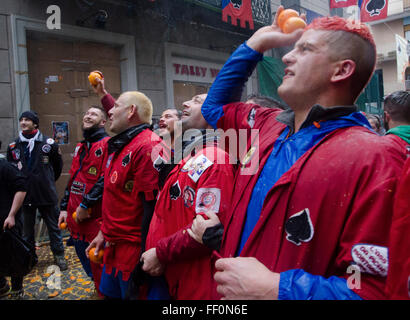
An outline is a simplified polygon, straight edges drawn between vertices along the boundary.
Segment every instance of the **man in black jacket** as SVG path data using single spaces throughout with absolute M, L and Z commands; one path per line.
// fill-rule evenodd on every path
M 4 159 L 0 158 L 0 165 L 0 228 L 5 230 L 14 228 L 15 231 L 20 234 L 22 233 L 21 211 L 20 209 L 23 203 L 26 192 L 25 176 L 18 170 Z M 12 286 L 11 291 L 9 285 L 4 275 L 0 274 L 0 297 L 7 295 L 9 295 L 11 299 L 18 299 L 22 298 L 24 294 L 23 287 L 23 276 L 11 276 L 11 282 Z M 1 140 L 0 142 L 0 149 L 1 147 Z
M 61 155 L 58 145 L 54 140 L 42 134 L 39 129 L 39 119 L 37 114 L 33 111 L 27 111 L 22 113 L 19 119 L 21 131 L 18 138 L 8 145 L 7 156 L 8 161 L 16 165 L 27 177 L 27 195 L 25 199 L 23 207 L 24 227 L 24 238 L 34 246 L 34 228 L 36 217 L 36 210 L 38 209 L 47 227 L 50 240 L 50 244 L 54 257 L 55 263 L 63 270 L 67 270 L 67 262 L 64 256 L 64 246 L 62 240 L 62 236 L 57 224 L 59 215 L 57 194 L 55 182 L 59 177 L 61 173 L 63 164 Z

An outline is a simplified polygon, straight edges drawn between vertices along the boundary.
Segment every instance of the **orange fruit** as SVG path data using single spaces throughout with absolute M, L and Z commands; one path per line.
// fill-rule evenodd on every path
M 67 228 L 67 223 L 63 222 L 59 225 L 59 227 L 62 231 L 63 230 Z
M 95 251 L 95 247 L 94 247 L 90 249 L 89 254 L 90 261 L 95 262 L 93 263 L 101 264 L 103 263 L 103 259 L 104 251 L 103 249 L 99 249 L 97 257 L 94 253 Z
M 278 25 L 283 32 L 283 26 L 286 20 L 290 18 L 291 17 L 299 17 L 299 13 L 296 11 L 292 9 L 286 9 L 282 11 L 278 17 L 277 22 Z
M 99 79 L 103 79 L 103 76 L 101 72 L 99 71 L 94 71 L 89 74 L 88 79 L 90 83 L 90 84 L 94 86 L 98 84 L 97 79 L 96 81 L 97 77 Z
M 72 214 L 73 221 L 74 220 L 76 222 L 77 222 L 76 219 L 77 214 L 76 211 Z
M 291 33 L 298 29 L 302 29 L 306 27 L 306 22 L 302 19 L 298 17 L 290 17 L 290 18 L 286 20 L 283 26 L 283 32 L 286 33 Z

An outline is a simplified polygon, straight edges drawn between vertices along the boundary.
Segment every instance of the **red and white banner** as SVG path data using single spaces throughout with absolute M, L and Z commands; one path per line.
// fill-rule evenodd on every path
M 388 0 L 363 0 L 360 12 L 360 18 L 361 22 L 367 22 L 384 19 L 387 18 L 388 8 Z
M 254 24 L 252 15 L 252 11 L 251 0 L 222 0 L 222 19 L 224 22 L 228 22 L 228 16 L 231 16 L 231 25 L 238 26 L 237 20 L 239 20 L 241 28 L 246 28 L 246 22 L 248 22 L 250 29 L 254 29 Z
M 336 8 L 341 8 L 345 7 L 354 6 L 358 4 L 358 0 L 330 0 L 330 7 L 331 9 Z

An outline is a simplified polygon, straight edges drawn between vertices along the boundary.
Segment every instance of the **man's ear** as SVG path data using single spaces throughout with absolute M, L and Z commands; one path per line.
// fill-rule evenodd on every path
M 391 117 L 387 111 L 384 111 L 384 118 L 387 123 L 391 121 Z
M 128 120 L 135 119 L 139 121 L 140 120 L 138 112 L 138 105 L 137 107 L 134 103 L 133 105 L 130 105 L 128 116 Z
M 356 63 L 352 60 L 349 59 L 347 60 L 338 61 L 335 65 L 334 73 L 333 74 L 330 81 L 333 82 L 337 82 L 345 80 L 351 77 L 356 69 Z

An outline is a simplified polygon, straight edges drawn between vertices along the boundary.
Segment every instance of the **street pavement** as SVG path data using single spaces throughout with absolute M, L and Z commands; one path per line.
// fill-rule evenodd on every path
M 23 287 L 24 291 L 23 300 L 96 300 L 100 299 L 95 292 L 94 282 L 87 275 L 83 269 L 80 261 L 77 256 L 73 246 L 67 246 L 67 239 L 64 239 L 65 251 L 65 257 L 68 263 L 68 269 L 64 271 L 60 271 L 58 267 L 55 265 L 53 256 L 48 243 L 44 243 L 40 247 L 36 247 L 36 252 L 39 258 L 37 265 L 33 269 L 24 279 Z M 2 297 L 0 300 L 5 300 L 9 297 Z

